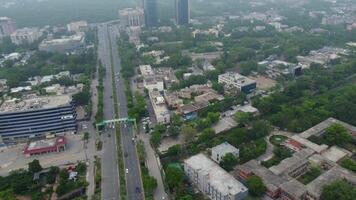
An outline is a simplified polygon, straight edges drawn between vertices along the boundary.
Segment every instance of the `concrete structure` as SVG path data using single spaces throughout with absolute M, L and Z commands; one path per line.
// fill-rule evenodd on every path
M 64 151 L 66 148 L 66 144 L 67 142 L 65 137 L 63 136 L 61 137 L 43 140 L 34 141 L 29 143 L 25 148 L 23 151 L 24 155 L 28 157 L 34 155 L 46 154 L 47 153 Z
M 84 32 L 88 31 L 89 27 L 88 28 L 88 23 L 85 21 L 75 21 L 77 22 L 72 22 L 68 24 L 67 25 L 67 30 L 70 32 L 74 32 L 78 33 L 80 32 Z
M 266 168 L 258 163 L 256 160 L 250 160 L 242 165 L 238 165 L 235 169 L 234 172 L 234 176 L 240 180 L 244 182 L 251 176 L 255 175 L 261 178 L 266 186 L 267 191 L 266 192 L 267 195 L 272 198 L 275 199 L 280 196 L 280 187 L 286 180 L 276 175 Z
M 190 16 L 189 0 L 175 0 L 175 10 L 176 24 L 181 25 L 189 24 Z
M 85 35 L 80 33 L 75 35 L 62 37 L 61 39 L 57 39 L 47 40 L 42 41 L 40 45 L 39 46 L 39 50 L 49 52 L 68 53 L 79 53 L 83 51 L 85 47 Z
M 255 90 L 257 85 L 255 81 L 239 74 L 237 73 L 227 72 L 229 73 L 221 74 L 218 77 L 218 82 L 230 88 L 235 88 L 242 92 L 249 93 Z
M 23 29 L 18 29 L 10 35 L 12 43 L 19 45 L 22 44 L 30 44 L 34 42 L 39 39 L 42 35 L 42 31 L 41 31 L 37 28 L 21 28 Z
M 242 199 L 246 198 L 248 194 L 248 190 L 243 184 L 238 181 L 231 175 L 224 170 L 217 164 L 211 160 L 203 154 L 198 154 L 189 158 L 184 161 L 184 169 L 186 174 L 192 183 L 204 194 L 213 200 L 235 200 Z
M 194 101 L 197 102 L 210 102 L 212 100 L 216 100 L 220 101 L 224 99 L 224 96 L 218 94 L 214 91 L 209 91 L 209 92 L 202 94 L 198 96 L 194 97 Z
M 140 65 L 139 67 L 141 75 L 146 78 L 146 77 L 154 75 L 154 72 L 151 66 L 152 65 Z
M 42 138 L 49 134 L 60 135 L 67 133 L 76 133 L 76 114 L 75 105 L 72 101 L 71 97 L 67 95 L 63 95 L 61 96 L 46 96 L 42 97 L 32 96 L 20 101 L 17 99 L 8 100 L 3 103 L 0 108 L 0 135 L 5 143 L 15 140 L 20 141 L 26 141 L 31 138 Z
M 279 199 L 282 200 L 297 200 L 304 199 L 306 192 L 307 191 L 305 186 L 301 183 L 294 179 L 284 183 L 280 186 L 281 190 L 281 193 Z
M 144 0 L 144 10 L 145 20 L 145 24 L 148 28 L 157 27 L 158 25 L 158 9 L 157 0 Z
M 216 146 L 211 149 L 211 157 L 215 162 L 220 163 L 222 159 L 227 153 L 232 153 L 237 159 L 239 156 L 239 149 L 238 149 L 227 142 L 225 142 L 221 144 Z
M 0 79 L 0 93 L 6 91 L 8 88 L 7 83 L 7 79 Z
M 163 91 L 164 89 L 164 83 L 162 79 L 157 78 L 153 76 L 151 77 L 145 78 L 143 81 L 144 87 L 148 90 L 150 91 L 155 89 L 159 91 Z
M 170 123 L 170 114 L 166 105 L 164 97 L 161 95 L 159 91 L 155 90 L 150 90 L 149 93 L 150 100 L 154 111 L 157 123 L 163 124 L 167 124 Z
M 307 158 L 314 154 L 314 150 L 307 148 L 304 149 L 299 151 L 293 154 L 293 156 L 282 161 L 277 165 L 273 166 L 269 168 L 274 174 L 279 175 L 283 175 L 287 177 L 297 178 L 307 172 L 310 164 Z
M 0 39 L 4 38 L 2 37 L 10 36 L 16 29 L 16 25 L 14 21 L 10 18 L 6 17 L 0 17 Z
M 123 27 L 127 27 L 140 26 L 140 27 L 144 26 L 145 21 L 144 16 L 144 12 L 142 8 L 125 8 L 127 9 L 119 10 L 120 25 Z

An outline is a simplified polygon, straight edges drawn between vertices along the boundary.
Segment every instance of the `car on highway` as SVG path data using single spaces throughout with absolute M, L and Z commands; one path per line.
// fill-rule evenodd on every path
M 126 173 L 127 174 L 128 174 L 128 170 L 127 167 L 125 171 Z

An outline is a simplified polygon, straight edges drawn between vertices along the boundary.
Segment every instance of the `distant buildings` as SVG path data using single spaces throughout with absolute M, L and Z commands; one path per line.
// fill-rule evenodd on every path
M 148 28 L 157 27 L 158 25 L 158 15 L 157 0 L 144 0 L 144 8 L 145 20 L 145 24 Z
M 236 148 L 227 142 L 225 142 L 221 144 L 216 146 L 211 149 L 211 157 L 216 163 L 220 163 L 222 159 L 226 154 L 231 153 L 237 158 L 239 157 L 239 149 Z
M 177 25 L 184 25 L 189 23 L 190 17 L 189 4 L 189 0 L 175 0 L 175 13 L 176 21 Z
M 142 8 L 125 8 L 127 9 L 119 10 L 120 25 L 123 27 L 127 27 L 140 26 L 140 27 L 144 26 L 145 23 L 144 12 Z
M 42 35 L 43 34 L 42 31 L 37 28 L 21 28 L 23 29 L 18 29 L 14 32 L 11 35 L 11 39 L 12 43 L 19 45 L 22 44 L 30 44 L 34 42 L 39 39 Z
M 76 32 L 74 33 L 84 32 L 88 31 L 89 27 L 88 29 L 88 23 L 85 21 L 75 21 L 77 22 L 72 22 L 68 24 L 67 25 L 67 30 L 70 32 Z
M 5 143 L 13 141 L 26 141 L 31 138 L 40 138 L 50 134 L 61 135 L 65 133 L 76 133 L 76 114 L 75 105 L 72 101 L 72 98 L 68 95 L 63 95 L 59 96 L 30 97 L 20 100 L 16 99 L 8 100 L 3 103 L 0 108 L 0 135 Z
M 227 72 L 229 73 L 221 74 L 218 77 L 218 83 L 224 84 L 226 86 L 230 88 L 234 88 L 246 93 L 250 93 L 256 89 L 256 81 L 241 75 L 237 73 Z
M 49 39 L 42 41 L 39 46 L 39 50 L 49 52 L 68 53 L 78 53 L 83 51 L 85 47 L 85 38 L 84 34 L 81 33 L 70 36 L 66 36 L 59 39 L 53 39 L 49 40 Z
M 213 200 L 221 199 L 222 200 L 232 200 L 245 199 L 248 194 L 248 189 L 241 183 L 234 178 L 234 177 L 224 170 L 217 164 L 211 160 L 203 154 L 198 154 L 189 158 L 184 161 L 184 170 L 186 174 L 192 183 L 204 194 Z
M 2 37 L 10 36 L 16 29 L 16 25 L 14 21 L 10 18 L 6 17 L 0 17 L 0 39 L 4 38 Z

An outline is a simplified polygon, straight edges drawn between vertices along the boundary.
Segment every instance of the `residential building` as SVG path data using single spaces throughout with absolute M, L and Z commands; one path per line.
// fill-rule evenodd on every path
M 170 114 L 168 109 L 166 105 L 164 97 L 161 95 L 159 91 L 155 90 L 150 90 L 149 93 L 150 100 L 153 108 L 156 119 L 156 122 L 160 124 L 166 124 L 170 123 Z
M 144 16 L 144 12 L 142 8 L 125 8 L 127 9 L 119 10 L 119 14 L 120 22 L 121 27 L 127 27 L 140 26 L 140 27 L 144 26 L 145 21 Z
M 282 200 L 299 200 L 304 199 L 305 196 L 307 191 L 305 185 L 294 179 L 291 180 L 284 183 L 280 186 L 281 190 L 281 193 L 279 199 Z
M 230 174 L 224 170 L 217 164 L 211 160 L 205 155 L 201 153 L 184 160 L 184 169 L 186 174 L 190 180 L 202 193 L 208 197 L 213 200 L 234 200 L 245 199 L 248 194 L 248 190 L 242 183 L 238 181 Z
M 229 72 L 228 72 L 224 74 L 220 74 L 218 77 L 218 82 L 225 85 L 226 87 L 230 88 L 234 88 L 246 93 L 250 93 L 256 89 L 256 81 L 241 75 L 237 73 Z
M 212 91 L 207 92 L 198 96 L 195 96 L 194 99 L 195 102 L 208 102 L 208 103 L 213 100 L 217 100 L 220 101 L 224 99 L 224 96 L 221 95 L 216 93 L 216 92 L 212 90 Z
M 158 78 L 154 76 L 150 76 L 152 77 L 148 77 L 143 80 L 144 88 L 145 88 L 150 91 L 153 90 L 163 91 L 164 89 L 164 82 L 163 80 Z
M 88 25 L 87 21 L 75 21 L 77 22 L 72 22 L 68 24 L 67 25 L 67 30 L 70 32 L 76 32 L 76 33 L 80 32 L 84 32 L 88 31 L 89 28 Z
M 16 25 L 14 21 L 10 18 L 6 17 L 0 17 L 0 39 L 4 38 L 2 37 L 10 36 L 16 29 Z
M 4 101 L 0 108 L 0 135 L 5 143 L 13 141 L 26 141 L 31 138 L 42 138 L 49 134 L 60 135 L 67 133 L 76 133 L 76 106 L 69 95 L 62 95 L 60 96 L 42 96 L 44 97 L 30 96 L 22 100 L 14 99 Z
M 177 25 L 182 25 L 189 24 L 190 17 L 189 4 L 189 0 L 175 0 L 175 12 L 176 21 Z
M 144 0 L 144 10 L 145 20 L 145 24 L 148 28 L 157 27 L 158 25 L 158 9 L 157 0 Z
M 21 28 L 23 29 L 18 29 L 10 35 L 12 43 L 19 45 L 22 44 L 30 44 L 34 42 L 39 39 L 42 35 L 42 31 L 37 28 Z
M 39 50 L 49 52 L 68 53 L 78 53 L 82 52 L 85 48 L 85 38 L 84 34 L 79 33 L 74 35 L 62 37 L 61 39 L 48 39 L 41 42 L 39 46 Z
M 146 78 L 155 74 L 151 66 L 152 65 L 140 65 L 139 68 L 141 75 L 145 78 Z
M 231 153 L 237 158 L 239 157 L 239 149 L 238 149 L 227 142 L 225 142 L 221 144 L 216 146 L 211 149 L 211 157 L 215 162 L 220 163 L 222 159 L 226 154 Z

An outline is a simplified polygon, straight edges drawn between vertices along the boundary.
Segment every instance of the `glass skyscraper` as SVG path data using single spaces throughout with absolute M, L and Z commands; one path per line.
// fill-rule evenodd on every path
M 175 1 L 176 18 L 176 22 L 178 25 L 182 25 L 190 23 L 189 22 L 190 17 L 189 6 L 189 0 L 175 0 L 176 2 Z
M 144 7 L 145 21 L 145 25 L 148 27 L 154 27 L 158 26 L 158 15 L 157 0 L 144 0 Z

